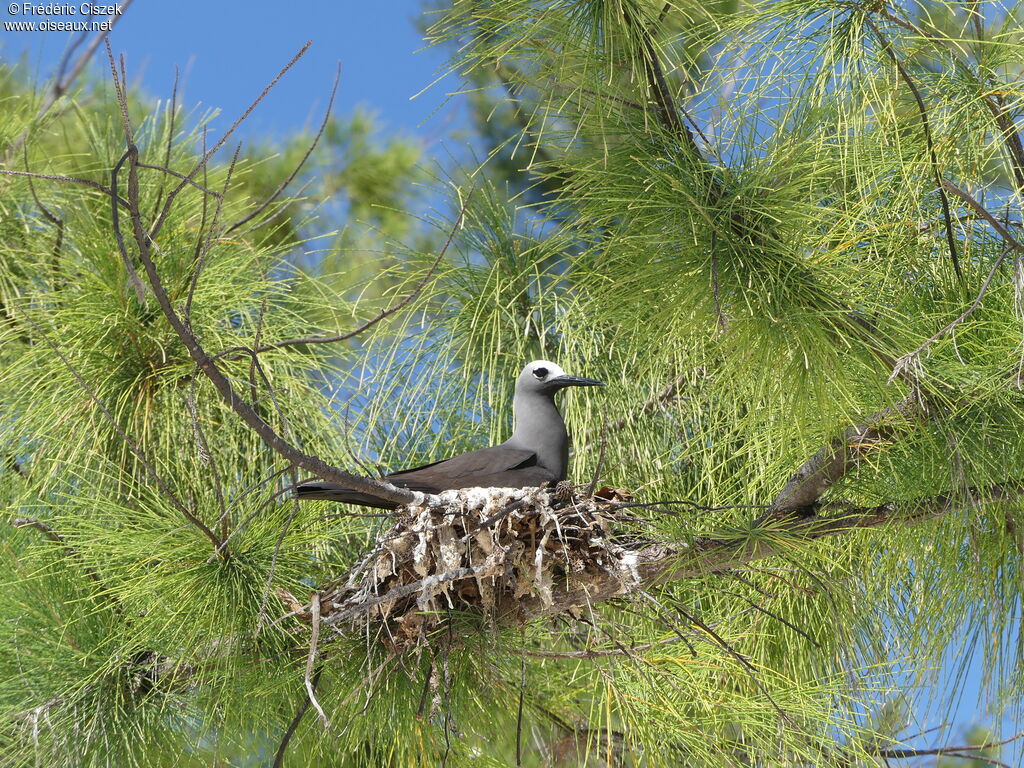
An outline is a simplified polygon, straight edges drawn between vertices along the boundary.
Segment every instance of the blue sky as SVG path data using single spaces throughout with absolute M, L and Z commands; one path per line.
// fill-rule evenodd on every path
M 308 2 L 290 5 L 259 0 L 244 2 L 184 0 L 135 0 L 110 37 L 114 51 L 126 55 L 129 76 L 154 97 L 169 98 L 176 65 L 182 74 L 178 100 L 190 107 L 218 108 L 223 113 L 214 126 L 225 130 L 308 39 L 314 45 L 243 126 L 239 136 L 247 139 L 279 137 L 320 120 L 337 67 L 341 63 L 341 80 L 334 112 L 342 116 L 361 104 L 377 112 L 386 128 L 419 136 L 429 152 L 441 153 L 438 143 L 451 124 L 465 125 L 467 107 L 458 96 L 448 102 L 445 95 L 458 89 L 458 78 L 444 77 L 416 99 L 410 98 L 431 84 L 444 69 L 445 53 L 425 48 L 414 22 L 421 9 L 418 0 Z M 72 35 L 66 32 L 8 32 L 0 29 L 0 57 L 6 61 L 25 55 L 36 80 L 42 82 L 52 73 Z M 978 659 L 974 659 L 967 674 L 967 690 L 954 711 L 927 722 L 945 721 L 955 723 L 947 732 L 949 742 L 961 743 L 957 730 L 987 717 L 974 704 L 980 682 Z M 1024 748 L 1019 744 L 1007 749 L 1004 759 L 1024 761 Z M 948 741 L 935 733 L 915 742 L 915 746 L 932 746 Z M 5 4 L 0 9 L 0 21 L 12 19 Z M 1009 737 L 1014 725 L 1006 723 L 1002 732 Z
M 433 144 L 450 121 L 464 118 L 456 100 L 444 107 L 445 94 L 458 88 L 458 80 L 449 76 L 416 99 L 410 98 L 430 84 L 443 69 L 446 55 L 438 49 L 415 51 L 425 47 L 413 22 L 421 10 L 418 0 L 388 0 L 384 2 L 318 1 L 293 4 L 258 1 L 226 2 L 191 0 L 136 0 L 117 23 L 110 37 L 115 53 L 125 53 L 130 80 L 138 78 L 149 95 L 169 98 L 176 65 L 181 73 L 180 99 L 183 103 L 221 109 L 225 129 L 308 39 L 314 45 L 243 126 L 242 137 L 281 135 L 318 119 L 328 98 L 337 65 L 341 63 L 341 79 L 335 113 L 345 114 L 360 104 L 373 107 L 389 128 L 404 129 Z M 7 61 L 26 54 L 32 72 L 43 81 L 58 64 L 72 32 L 17 32 L 0 30 L 0 55 Z M 27 16 L 12 17 L 3 3 L 0 20 L 47 18 Z M 84 20 L 84 16 L 62 16 L 50 20 Z

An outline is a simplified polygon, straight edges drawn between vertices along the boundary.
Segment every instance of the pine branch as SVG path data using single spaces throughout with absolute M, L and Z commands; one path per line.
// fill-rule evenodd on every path
M 883 409 L 870 416 L 863 424 L 850 427 L 818 451 L 799 467 L 772 503 L 768 516 L 776 516 L 799 510 L 810 511 L 826 491 L 839 480 L 857 467 L 872 447 L 892 437 L 892 421 L 912 422 L 926 413 L 925 406 L 917 392 L 912 392 L 892 406 Z
M 410 293 L 356 328 L 345 333 L 328 336 L 315 336 L 287 339 L 262 345 L 253 350 L 256 354 L 286 347 L 334 343 L 351 339 L 360 335 L 387 318 L 399 312 L 414 302 L 433 278 L 458 230 L 462 227 L 466 211 L 474 190 L 470 190 L 443 246 L 429 268 L 426 274 L 416 285 Z
M 32 528 L 40 532 L 46 539 L 59 545 L 71 556 L 80 562 L 89 578 L 98 583 L 102 583 L 101 577 L 92 567 L 84 563 L 78 551 L 66 542 L 64 538 L 48 524 L 32 518 L 22 517 L 12 519 L 11 524 L 16 528 Z
M 166 319 L 199 369 L 206 375 L 227 405 L 272 449 L 290 462 L 322 478 L 343 484 L 354 491 L 366 493 L 400 504 L 413 502 L 422 495 L 382 482 L 354 475 L 328 464 L 320 458 L 303 452 L 284 439 L 258 414 L 253 406 L 237 394 L 233 386 L 174 308 L 155 265 L 151 250 L 155 245 L 155 231 L 166 219 L 176 194 L 187 184 L 183 180 L 170 195 L 151 233 L 143 224 L 139 199 L 138 166 L 139 150 L 134 143 L 132 130 L 128 116 L 126 92 L 114 69 L 112 53 L 110 58 L 115 87 L 124 125 L 124 136 L 127 143 L 128 179 L 127 202 L 136 247 L 151 289 Z M 204 157 L 188 177 L 192 178 L 208 161 L 213 152 L 227 140 L 227 134 Z M 260 100 L 295 61 L 296 56 L 261 95 Z M 232 125 L 229 135 L 251 111 L 255 103 Z
M 173 491 L 141 449 L 118 422 L 100 398 L 94 389 L 78 372 L 67 357 L 31 316 L 19 308 L 19 312 L 43 339 L 72 375 L 78 384 L 87 394 L 116 433 L 143 467 L 172 506 L 190 523 L 204 534 L 212 543 L 216 551 L 221 543 L 214 532 L 189 510 Z
M 628 594 L 635 588 L 646 589 L 672 581 L 700 578 L 713 574 L 721 573 L 790 551 L 794 542 L 809 542 L 845 533 L 868 530 L 889 525 L 909 526 L 942 517 L 967 504 L 996 503 L 1024 499 L 1024 484 L 1014 482 L 993 486 L 983 491 L 974 491 L 970 502 L 954 494 L 942 494 L 913 501 L 887 503 L 870 507 L 848 508 L 829 514 L 827 509 L 812 519 L 790 514 L 762 528 L 752 528 L 750 535 L 728 539 L 701 536 L 690 543 L 667 544 L 651 543 L 632 550 L 630 556 L 635 558 L 636 587 L 632 587 L 611 573 L 591 573 L 555 590 L 549 604 L 536 595 L 502 601 L 498 611 L 504 624 L 562 613 Z
M 950 56 L 958 69 L 975 80 L 979 88 L 979 97 L 991 114 L 999 130 L 1009 157 L 1011 170 L 1018 194 L 1024 194 L 1024 145 L 1003 97 L 997 89 L 984 82 L 981 74 L 974 72 L 961 55 L 956 43 L 948 38 L 928 33 L 916 24 L 897 16 L 883 3 L 877 11 L 882 18 L 913 33 L 929 43 L 941 52 Z M 982 39 L 981 15 L 976 9 L 971 12 L 977 38 Z
M 867 16 L 865 22 L 878 39 L 883 49 L 893 62 L 899 75 L 911 92 L 916 103 L 934 178 L 942 209 L 946 238 L 952 264 L 958 279 L 963 281 L 963 275 L 953 233 L 948 198 L 945 191 L 936 153 L 927 109 L 919 89 L 905 68 L 888 40 Z

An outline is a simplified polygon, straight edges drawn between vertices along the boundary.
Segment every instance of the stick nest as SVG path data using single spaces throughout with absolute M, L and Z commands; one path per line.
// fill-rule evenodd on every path
M 422 646 L 451 610 L 481 613 L 491 622 L 515 616 L 519 602 L 533 598 L 549 608 L 556 603 L 558 592 L 600 577 L 618 579 L 624 593 L 637 582 L 635 555 L 614 535 L 613 524 L 625 515 L 617 503 L 629 499 L 624 492 L 603 489 L 591 497 L 581 497 L 562 487 L 553 492 L 542 489 L 472 488 L 427 497 L 423 504 L 406 506 L 397 511 L 392 525 L 379 536 L 373 549 L 351 570 L 344 582 L 319 593 L 319 607 L 297 607 L 293 597 L 281 594 L 301 619 L 309 620 L 316 612 L 320 621 L 353 631 L 384 625 L 381 635 L 396 653 Z

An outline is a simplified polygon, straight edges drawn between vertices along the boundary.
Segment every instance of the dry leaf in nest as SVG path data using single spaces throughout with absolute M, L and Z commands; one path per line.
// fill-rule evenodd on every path
M 443 493 L 399 510 L 391 527 L 380 535 L 375 546 L 350 572 L 343 586 L 323 593 L 321 620 L 342 629 L 361 630 L 374 623 L 387 625 L 384 635 L 393 651 L 399 652 L 423 645 L 431 631 L 441 625 L 448 610 L 474 612 L 493 622 L 512 601 L 534 596 L 551 606 L 555 590 L 595 572 L 612 575 L 622 583 L 623 592 L 636 582 L 635 556 L 614 540 L 612 526 L 617 514 L 607 500 L 622 501 L 622 492 L 612 490 L 608 497 L 558 499 L 544 489 L 473 488 Z

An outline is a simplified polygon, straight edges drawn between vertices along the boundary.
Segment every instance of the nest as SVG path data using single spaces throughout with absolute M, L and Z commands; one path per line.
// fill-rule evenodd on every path
M 297 607 L 290 595 L 284 597 L 301 619 L 314 619 L 352 631 L 384 626 L 381 635 L 396 653 L 421 646 L 452 610 L 482 614 L 488 622 L 507 621 L 523 601 L 548 607 L 555 605 L 558 593 L 578 584 L 614 578 L 624 592 L 637 583 L 635 554 L 614 534 L 613 525 L 625 516 L 619 502 L 629 499 L 625 493 L 603 489 L 591 498 L 533 488 L 470 488 L 427 497 L 423 503 L 400 508 L 391 526 L 378 537 L 374 547 L 349 573 L 343 583 L 320 592 L 318 607 Z

